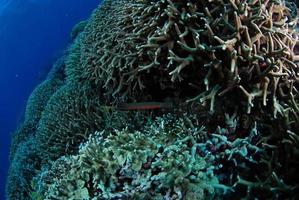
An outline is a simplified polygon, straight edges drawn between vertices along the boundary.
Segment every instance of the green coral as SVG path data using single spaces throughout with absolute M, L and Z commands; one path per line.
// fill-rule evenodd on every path
M 88 140 L 80 145 L 79 152 L 71 156 L 63 156 L 41 171 L 34 179 L 38 184 L 31 193 L 43 194 L 45 199 L 53 199 L 57 198 L 64 199 L 111 199 L 115 198 L 134 199 L 146 198 L 151 199 L 175 198 L 180 199 L 188 198 L 195 199 L 220 199 L 224 196 L 233 196 L 238 199 L 255 197 L 259 198 L 290 197 L 294 196 L 298 186 L 296 182 L 277 178 L 281 173 L 280 158 L 273 160 L 274 153 L 271 158 L 267 157 L 269 149 L 277 149 L 266 143 L 258 130 L 261 126 L 254 125 L 246 138 L 238 138 L 238 119 L 234 116 L 226 115 L 226 124 L 224 128 L 219 127 L 213 132 L 204 129 L 197 115 L 179 114 L 170 114 L 151 120 L 142 128 L 124 129 L 120 130 L 116 129 L 103 130 L 89 136 Z M 290 138 L 284 142 L 295 146 L 298 138 L 290 132 Z M 293 170 L 297 163 L 289 162 L 288 169 Z M 284 174 L 285 179 L 289 179 L 288 174 Z M 258 172 L 251 169 L 261 169 Z
M 87 139 L 89 135 L 97 130 L 119 128 L 126 126 L 127 120 L 130 119 L 136 123 L 130 127 L 132 128 L 138 126 L 139 126 L 137 120 L 134 120 L 138 117 L 142 125 L 145 116 L 133 114 L 126 115 L 126 114 L 119 112 L 111 112 L 105 109 L 100 98 L 100 93 L 90 88 L 75 84 L 65 84 L 54 94 L 50 98 L 43 112 L 36 131 L 37 144 L 41 157 L 45 160 L 55 160 L 61 156 L 75 153 L 78 149 L 80 143 Z
M 62 155 L 71 153 L 78 148 L 76 144 L 88 137 L 88 134 L 102 127 L 102 118 L 100 112 L 100 99 L 95 96 L 89 97 L 82 88 L 74 84 L 73 85 L 67 84 L 59 89 L 56 93 L 51 96 L 43 112 L 37 128 L 37 139 L 41 155 L 46 159 L 55 159 Z
M 8 199 L 29 199 L 29 195 L 31 187 L 30 186 L 30 181 L 40 168 L 40 158 L 39 158 L 35 143 L 35 140 L 33 136 L 29 136 L 23 141 L 18 143 L 18 147 L 14 153 L 8 173 L 7 184 L 6 190 Z
M 64 62 L 62 57 L 54 64 L 52 69 L 49 73 L 46 80 L 39 84 L 34 90 L 29 97 L 27 103 L 24 116 L 24 121 L 16 131 L 14 135 L 13 142 L 11 146 L 11 150 L 10 154 L 11 160 L 17 147 L 19 143 L 25 141 L 30 135 L 34 135 L 43 111 L 45 108 L 49 99 L 62 85 L 64 80 L 63 74 L 64 66 Z
M 76 24 L 73 28 L 71 32 L 71 39 L 75 39 L 84 29 L 87 23 L 87 21 L 83 20 L 85 21 L 82 21 Z
M 229 188 L 219 183 L 217 178 L 213 173 L 213 166 L 208 161 L 208 156 L 201 156 L 196 153 L 197 143 L 198 134 L 204 134 L 201 129 L 194 129 L 193 136 L 188 134 L 182 129 L 174 125 L 170 127 L 164 126 L 162 122 L 167 121 L 167 117 L 160 119 L 158 123 L 159 129 L 152 123 L 143 130 L 131 132 L 126 129 L 120 131 L 116 130 L 112 133 L 100 132 L 90 136 L 87 142 L 81 145 L 78 154 L 70 157 L 63 157 L 55 162 L 48 171 L 41 173 L 41 182 L 44 183 L 50 181 L 43 189 L 46 199 L 58 198 L 63 199 L 79 199 L 79 195 L 86 195 L 88 190 L 88 196 L 82 199 L 94 198 L 95 199 L 113 199 L 117 198 L 126 199 L 139 199 L 143 198 L 150 199 L 176 198 L 211 199 L 219 198 L 218 195 L 227 192 Z M 54 174 L 53 177 L 46 174 Z M 44 177 L 51 177 L 50 180 Z M 176 125 L 180 125 L 179 120 Z

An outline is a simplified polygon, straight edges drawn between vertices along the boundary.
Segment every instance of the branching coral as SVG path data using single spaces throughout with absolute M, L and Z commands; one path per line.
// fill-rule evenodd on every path
M 214 111 L 215 99 L 233 101 L 248 113 L 255 107 L 262 110 L 266 107 L 270 108 L 273 116 L 290 114 L 293 119 L 293 113 L 297 113 L 298 95 L 298 56 L 293 53 L 297 40 L 295 31 L 296 19 L 292 17 L 288 8 L 283 5 L 283 1 L 266 1 L 262 3 L 258 1 L 217 0 L 209 1 L 165 1 L 121 1 L 117 1 L 107 1 L 95 12 L 87 25 L 80 41 L 80 62 L 76 65 L 83 66 L 82 74 L 77 74 L 81 79 L 92 80 L 101 87 L 106 88 L 106 94 L 118 97 L 122 100 L 126 97 L 136 100 L 138 92 L 143 92 L 153 98 L 165 97 L 169 95 L 175 96 L 174 91 L 179 94 L 182 99 L 200 94 L 200 98 L 194 98 L 202 104 L 210 104 L 210 110 Z M 237 98 L 233 93 L 243 97 Z
M 112 199 L 116 198 L 125 199 L 161 199 L 165 198 L 180 199 L 219 199 L 221 195 L 234 194 L 234 185 L 238 185 L 237 178 L 241 177 L 250 178 L 248 164 L 256 165 L 261 150 L 252 142 L 257 135 L 255 127 L 249 137 L 242 139 L 228 139 L 229 129 L 220 127 L 215 133 L 208 133 L 198 123 L 196 116 L 185 115 L 177 118 L 170 114 L 149 122 L 141 131 L 130 132 L 128 129 L 118 130 L 111 132 L 102 131 L 90 136 L 87 142 L 81 145 L 77 155 L 60 158 L 48 169 L 42 171 L 34 180 L 39 187 L 35 187 L 34 193 L 43 194 L 45 199 L 59 198 L 64 199 Z M 238 196 L 242 196 L 241 192 Z
M 136 122 L 130 126 L 131 129 L 138 126 L 143 123 L 145 123 L 145 116 L 135 113 L 127 114 L 119 112 L 112 112 L 106 109 L 107 106 L 102 106 L 100 96 L 97 92 L 97 90 L 93 90 L 86 85 L 65 84 L 50 98 L 38 124 L 36 138 L 37 136 L 38 147 L 42 158 L 49 161 L 54 160 L 63 155 L 71 154 L 77 151 L 80 143 L 88 138 L 89 135 L 95 131 L 105 129 L 110 130 L 114 128 L 121 128 L 127 126 L 127 119 Z M 133 119 L 138 118 L 140 122 L 139 121 Z
M 298 168 L 299 94 L 299 61 L 297 35 L 295 28 L 297 22 L 291 4 L 280 0 L 185 0 L 106 0 L 95 10 L 90 19 L 74 28 L 73 45 L 69 48 L 61 68 L 57 67 L 33 93 L 28 102 L 24 123 L 15 136 L 11 152 L 12 164 L 19 163 L 10 168 L 8 191 L 10 199 L 126 199 L 209 199 L 232 198 L 286 199 L 297 197 L 299 177 L 295 172 Z M 148 108 L 151 102 L 161 105 L 159 110 L 139 110 L 141 106 Z M 30 181 L 33 190 L 29 193 Z
M 40 166 L 40 159 L 37 153 L 35 139 L 36 130 L 43 111 L 49 99 L 63 83 L 64 77 L 63 70 L 65 65 L 62 58 L 55 63 L 46 80 L 37 86 L 37 88 L 33 91 L 28 100 L 25 112 L 24 121 L 18 128 L 13 135 L 12 142 L 10 149 L 10 166 L 7 179 L 7 185 L 6 190 L 8 199 L 29 199 L 30 181 L 32 177 L 33 177 Z
M 36 88 L 32 93 L 28 99 L 25 114 L 25 120 L 24 118 L 25 123 L 31 121 L 37 123 L 41 117 L 43 111 L 47 103 L 50 98 L 58 89 L 63 83 L 63 80 L 57 79 L 49 79 L 44 81 L 39 85 Z
M 78 155 L 64 159 L 71 163 L 71 170 L 65 170 L 48 188 L 45 199 L 57 198 L 68 199 L 77 199 L 74 195 L 82 194 L 82 191 L 88 191 L 86 198 L 93 198 L 112 199 L 116 198 L 127 199 L 154 198 L 158 199 L 165 198 L 183 198 L 183 196 L 194 196 L 195 199 L 203 199 L 214 196 L 214 191 L 216 187 L 225 187 L 220 185 L 212 172 L 210 174 L 206 173 L 209 167 L 204 158 L 196 154 L 195 150 L 196 144 L 193 137 L 179 138 L 173 137 L 169 139 L 168 134 L 175 136 L 175 132 L 166 133 L 163 129 L 156 133 L 152 133 L 153 130 L 148 130 L 151 135 L 136 131 L 132 133 L 125 129 L 108 135 L 103 132 L 90 137 L 87 143 L 81 147 Z M 71 187 L 71 185 L 77 186 L 79 181 L 83 182 L 80 187 Z
M 275 194 L 277 199 L 284 199 L 289 198 L 294 199 L 298 198 L 299 185 L 298 183 L 299 177 L 297 173 L 294 172 L 297 170 L 299 164 L 298 159 L 299 159 L 298 146 L 298 135 L 291 131 L 287 131 L 287 134 L 282 133 L 279 136 L 276 131 L 271 131 L 272 134 L 269 134 L 261 138 L 257 143 L 264 150 L 261 159 L 259 166 L 260 171 L 256 175 L 255 181 L 248 181 L 245 177 L 245 179 L 238 177 L 237 183 L 241 185 L 245 185 L 248 189 L 248 196 L 253 191 L 263 191 L 265 196 L 267 195 L 271 197 L 271 195 Z
M 40 159 L 36 150 L 35 141 L 33 136 L 29 136 L 23 141 L 18 143 L 18 147 L 14 153 L 13 157 L 11 159 L 11 163 L 8 174 L 6 191 L 8 199 L 30 199 L 29 196 L 31 188 L 30 184 L 30 180 L 35 176 L 37 171 L 40 170 Z
M 71 39 L 73 39 L 73 40 L 77 38 L 77 37 L 84 29 L 87 23 L 87 21 L 82 21 L 78 23 L 73 27 L 73 28 L 71 32 Z
M 13 137 L 10 154 L 12 160 L 17 147 L 19 143 L 25 141 L 30 136 L 35 135 L 36 128 L 38 123 L 50 97 L 54 94 L 63 83 L 64 79 L 64 75 L 63 71 L 64 67 L 63 57 L 54 64 L 52 69 L 49 73 L 47 79 L 38 85 L 32 93 L 28 99 L 25 111 L 24 121 L 19 127 L 14 134 Z
M 94 96 L 92 97 L 85 93 L 84 90 L 76 85 L 71 85 L 67 84 L 63 86 L 50 98 L 39 122 L 37 130 L 37 139 L 41 154 L 44 159 L 54 159 L 62 155 L 71 153 L 76 149 L 78 144 L 88 137 L 88 134 L 95 131 L 96 129 L 100 129 L 102 125 L 102 118 L 100 115 L 100 100 Z M 98 110 L 94 109 L 98 108 Z

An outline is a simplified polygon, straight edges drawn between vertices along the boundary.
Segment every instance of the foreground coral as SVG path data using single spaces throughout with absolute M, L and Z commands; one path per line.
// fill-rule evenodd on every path
M 249 163 L 256 164 L 255 158 L 260 152 L 259 148 L 254 145 L 251 140 L 258 135 L 254 131 L 249 138 L 230 141 L 226 136 L 229 130 L 219 128 L 215 133 L 209 134 L 201 127 L 196 125 L 196 116 L 186 116 L 182 118 L 174 118 L 170 114 L 150 122 L 142 130 L 131 132 L 127 129 L 116 130 L 111 133 L 103 131 L 90 136 L 87 142 L 81 145 L 77 155 L 59 158 L 49 170 L 42 171 L 35 180 L 36 185 L 35 189 L 47 199 L 145 199 L 218 199 L 225 194 L 233 192 L 233 186 L 228 184 L 236 180 L 237 176 L 243 176 L 245 168 L 240 167 L 234 172 L 225 171 L 232 165 L 245 165 Z M 222 175 L 222 183 L 226 182 L 227 186 L 219 182 Z

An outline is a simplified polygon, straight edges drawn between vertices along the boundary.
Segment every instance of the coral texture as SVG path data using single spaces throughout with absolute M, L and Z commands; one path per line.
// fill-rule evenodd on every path
M 156 199 L 218 199 L 221 195 L 234 191 L 232 184 L 227 186 L 220 183 L 216 175 L 223 175 L 223 182 L 233 182 L 238 177 L 243 175 L 245 169 L 237 169 L 230 174 L 222 170 L 233 163 L 237 166 L 247 163 L 256 163 L 253 156 L 260 153 L 260 149 L 250 142 L 252 138 L 240 139 L 229 141 L 226 137 L 227 129 L 219 129 L 214 133 L 210 135 L 205 132 L 203 127 L 195 125 L 196 117 L 184 115 L 184 118 L 175 118 L 170 114 L 150 122 L 142 130 L 131 132 L 127 129 L 116 130 L 112 133 L 98 132 L 90 136 L 87 142 L 81 145 L 78 154 L 70 157 L 63 157 L 55 162 L 49 170 L 42 172 L 36 182 L 38 193 L 44 194 L 44 199 L 53 199 L 57 198 L 64 199 Z M 256 132 L 251 136 L 256 138 Z M 221 163 L 222 160 L 228 161 Z
M 296 64 L 299 58 L 293 51 L 297 41 L 295 32 L 296 20 L 290 13 L 288 8 L 284 6 L 282 1 L 267 1 L 263 3 L 259 1 L 224 1 L 220 0 L 206 1 L 150 1 L 119 1 L 106 1 L 99 9 L 95 11 L 90 21 L 86 26 L 83 37 L 78 40 L 80 46 L 80 60 L 76 60 L 77 66 L 68 68 L 73 72 L 72 77 L 76 76 L 76 80 L 84 79 L 92 81 L 106 89 L 106 93 L 123 98 L 129 95 L 134 101 L 143 90 L 146 95 L 157 92 L 163 97 L 163 92 L 168 94 L 174 90 L 178 93 L 189 91 L 181 96 L 196 97 L 188 100 L 210 104 L 210 110 L 214 111 L 214 101 L 218 99 L 222 100 L 226 97 L 231 100 L 244 102 L 246 112 L 250 113 L 253 107 L 263 108 L 268 106 L 275 117 L 279 114 L 298 112 L 297 95 L 298 68 Z M 243 97 L 235 99 L 231 97 L 234 93 Z M 81 73 L 75 74 L 74 69 Z M 154 87 L 150 85 L 154 83 Z
M 8 199 L 187 199 L 299 199 L 299 174 L 297 173 L 299 156 L 299 53 L 296 10 L 292 1 L 271 0 L 106 0 L 92 13 L 91 18 L 75 26 L 71 34 L 72 43 L 61 61 L 56 64 L 46 80 L 35 89 L 28 101 L 24 121 L 14 135 L 11 151 L 11 164 L 7 187 Z
M 29 199 L 30 183 L 32 178 L 40 168 L 40 158 L 38 155 L 38 151 L 36 147 L 36 141 L 35 136 L 37 127 L 43 111 L 49 99 L 58 89 L 63 83 L 64 78 L 61 72 L 65 66 L 62 58 L 55 63 L 46 80 L 38 85 L 36 89 L 33 91 L 28 100 L 25 112 L 24 121 L 17 129 L 13 135 L 9 158 L 10 158 L 10 168 L 8 173 L 7 188 L 7 199 Z

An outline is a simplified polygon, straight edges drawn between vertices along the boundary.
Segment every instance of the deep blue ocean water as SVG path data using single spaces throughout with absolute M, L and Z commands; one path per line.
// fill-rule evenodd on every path
M 90 15 L 92 10 L 99 4 L 100 0 L 0 0 L 0 132 L 1 136 L 0 141 L 0 199 L 4 199 L 6 177 L 8 166 L 8 158 L 10 141 L 11 135 L 21 121 L 27 99 L 34 87 L 44 79 L 52 64 L 63 52 L 70 41 L 70 32 L 73 26 L 78 22 L 85 19 Z

